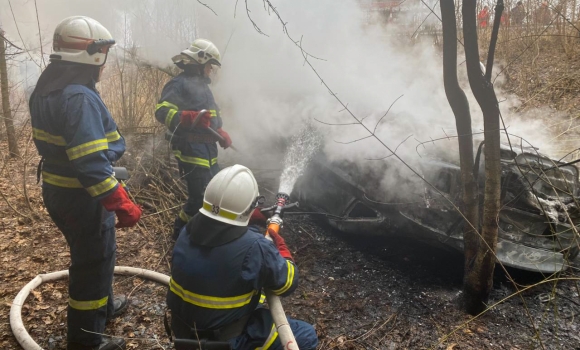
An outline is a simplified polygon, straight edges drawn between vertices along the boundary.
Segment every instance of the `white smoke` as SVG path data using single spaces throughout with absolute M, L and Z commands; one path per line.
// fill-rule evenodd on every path
M 130 0 L 122 1 L 54 0 L 37 2 L 40 26 L 46 53 L 50 51 L 50 36 L 56 24 L 64 17 L 81 14 L 93 17 L 109 28 L 121 46 L 137 46 L 141 58 L 160 65 L 171 65 L 170 58 L 181 51 L 196 37 L 204 37 L 214 42 L 223 54 L 222 67 L 215 78 L 212 87 L 217 102 L 221 107 L 225 130 L 229 132 L 236 146 L 243 151 L 248 161 L 262 162 L 283 151 L 285 139 L 297 133 L 305 122 L 312 122 L 325 137 L 324 150 L 332 160 L 356 160 L 360 168 L 375 167 L 384 170 L 386 165 L 390 167 L 382 182 L 387 188 L 396 189 L 400 162 L 394 157 L 378 161 L 364 160 L 384 157 L 390 154 L 380 142 L 373 138 L 345 144 L 335 142 L 348 142 L 369 136 L 369 132 L 359 125 L 333 126 L 317 123 L 314 119 L 333 124 L 356 121 L 329 92 L 306 62 L 298 44 L 309 54 L 308 60 L 331 90 L 368 129 L 374 130 L 377 122 L 391 108 L 376 130 L 380 140 L 392 150 L 398 149 L 397 154 L 413 167 L 428 154 L 457 156 L 457 140 L 453 138 L 426 144 L 417 148 L 418 142 L 455 135 L 455 120 L 446 98 L 443 88 L 441 51 L 430 40 L 409 44 L 410 39 L 391 35 L 396 32 L 372 21 L 356 0 L 272 1 L 286 27 L 271 9 L 261 1 L 234 2 L 225 0 L 205 1 L 211 10 L 192 0 Z M 531 120 L 510 112 L 518 103 L 517 99 L 496 88 L 504 119 L 511 133 L 524 135 L 527 140 L 549 153 L 548 130 L 541 127 L 544 118 Z M 12 0 L 14 10 L 26 47 L 37 47 L 39 42 L 34 3 L 23 0 Z M 482 117 L 480 109 L 468 88 L 464 64 L 459 64 L 458 71 L 471 106 L 474 132 L 482 132 Z M 1 11 L 0 18 L 5 30 L 14 38 L 16 32 L 10 11 Z M 240 155 L 228 150 L 220 155 L 232 159 L 240 159 Z M 259 34 L 254 25 L 266 35 Z

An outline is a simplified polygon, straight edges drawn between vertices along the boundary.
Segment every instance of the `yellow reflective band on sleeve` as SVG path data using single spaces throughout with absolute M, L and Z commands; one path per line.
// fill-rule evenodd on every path
M 64 138 L 62 136 L 58 136 L 50 134 L 49 133 L 42 130 L 41 129 L 33 128 L 33 137 L 34 139 L 42 141 L 59 146 L 66 146 L 66 142 Z
M 121 136 L 117 130 L 114 131 L 106 134 L 107 143 L 108 142 L 114 142 L 120 139 L 121 137 Z
M 259 301 L 260 304 L 264 303 L 266 299 L 266 295 L 265 294 L 261 294 Z
M 271 331 L 263 346 L 262 347 L 254 348 L 257 350 L 268 350 L 277 338 L 278 336 L 277 328 L 276 330 L 275 324 L 273 324 L 271 330 Z
M 210 204 L 204 201 L 203 204 L 203 209 L 222 217 L 233 220 L 235 220 L 238 216 L 237 214 L 228 211 L 218 207 L 214 208 L 213 205 Z
M 209 168 L 210 166 L 210 162 L 206 159 L 201 158 L 182 155 L 180 150 L 174 150 L 173 152 L 176 158 L 186 163 L 188 163 L 203 166 Z M 215 160 L 217 164 L 217 157 Z
M 108 149 L 108 143 L 107 139 L 99 139 L 97 140 L 91 141 L 68 149 L 66 150 L 69 160 L 77 159 L 82 157 L 99 151 Z
M 69 298 L 69 303 L 70 307 L 74 309 L 83 311 L 94 310 L 98 309 L 107 305 L 108 300 L 108 296 L 98 300 L 82 301 L 78 301 L 71 298 Z
M 178 111 L 179 110 L 174 109 L 170 109 L 167 114 L 165 121 L 166 126 L 169 128 L 171 127 L 171 123 L 175 115 Z
M 157 103 L 155 111 L 156 111 L 163 107 L 167 107 L 167 108 L 179 110 L 178 106 L 175 105 L 169 102 L 165 101 L 161 102 L 163 103 Z
M 209 110 L 210 113 L 212 118 L 217 116 L 217 111 L 215 110 Z
M 161 108 L 165 107 L 169 109 L 166 116 L 165 121 L 165 125 L 169 128 L 170 128 L 172 120 L 175 115 L 178 111 L 179 110 L 178 106 L 175 105 L 166 101 L 163 101 L 163 102 L 156 105 L 156 112 Z
M 226 309 L 239 308 L 249 304 L 256 293 L 256 291 L 252 291 L 243 295 L 230 297 L 222 297 L 208 296 L 194 293 L 186 290 L 174 281 L 173 278 L 170 278 L 170 290 L 182 299 L 183 301 L 200 307 L 214 309 Z
M 281 288 L 277 290 L 273 290 L 272 292 L 277 295 L 280 295 L 284 293 L 288 290 L 289 290 L 292 285 L 292 284 L 294 277 L 295 271 L 294 264 L 289 260 L 287 260 L 287 266 L 288 270 L 286 284 Z
M 66 177 L 53 174 L 49 173 L 45 171 L 42 171 L 42 175 L 43 181 L 49 184 L 60 187 L 69 188 L 84 188 L 80 182 L 77 178 Z
M 213 158 L 212 160 L 211 158 L 211 165 L 213 165 L 217 164 L 217 158 Z
M 110 177 L 105 180 L 95 185 L 91 186 L 87 188 L 86 189 L 91 196 L 94 197 L 98 196 L 106 192 L 115 187 L 118 183 L 118 182 L 115 178 L 111 177 Z
M 191 219 L 191 218 L 192 217 L 187 214 L 182 210 L 179 213 L 179 217 L 182 221 L 187 222 Z

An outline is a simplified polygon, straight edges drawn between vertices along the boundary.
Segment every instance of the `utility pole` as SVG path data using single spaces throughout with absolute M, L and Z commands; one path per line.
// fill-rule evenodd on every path
M 7 70 L 6 57 L 6 50 L 7 44 L 4 38 L 4 33 L 0 28 L 0 88 L 2 104 L 2 116 L 6 129 L 9 153 L 11 158 L 17 157 L 20 155 L 16 140 L 16 136 L 10 105 L 10 95 Z

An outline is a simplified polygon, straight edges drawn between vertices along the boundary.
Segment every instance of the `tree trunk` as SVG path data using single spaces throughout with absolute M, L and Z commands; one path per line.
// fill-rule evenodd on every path
M 463 202 L 462 208 L 466 221 L 463 226 L 465 282 L 468 280 L 468 273 L 471 269 L 471 263 L 475 258 L 479 244 L 479 213 L 478 190 L 474 174 L 474 153 L 470 111 L 468 101 L 464 92 L 459 85 L 457 74 L 457 32 L 454 0 L 440 0 L 443 29 L 443 69 L 444 85 L 447 98 L 455 116 L 458 136 Z
M 15 157 L 19 156 L 19 153 L 11 110 L 10 107 L 10 100 L 9 95 L 10 95 L 7 70 L 6 57 L 6 45 L 5 40 L 1 39 L 0 42 L 0 86 L 2 102 L 2 115 L 5 124 L 8 142 L 8 148 L 10 157 Z M 0 33 L 4 37 L 4 32 L 0 29 Z
M 493 284 L 493 273 L 495 265 L 495 254 L 497 243 L 498 227 L 497 222 L 500 206 L 501 172 L 500 153 L 500 134 L 499 105 L 491 81 L 491 73 L 494 53 L 503 5 L 503 0 L 499 0 L 496 9 L 487 65 L 485 77 L 481 71 L 476 26 L 476 2 L 472 0 L 463 0 L 464 40 L 466 61 L 469 83 L 472 91 L 483 112 L 484 122 L 485 148 L 485 185 L 481 237 L 478 237 L 478 248 L 475 257 L 467 263 L 464 281 L 464 294 L 466 311 L 471 314 L 477 314 L 484 310 Z

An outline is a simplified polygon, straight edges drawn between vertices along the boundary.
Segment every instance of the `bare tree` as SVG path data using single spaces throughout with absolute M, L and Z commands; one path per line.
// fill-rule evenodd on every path
M 6 50 L 7 44 L 4 38 L 4 33 L 0 28 L 0 34 L 1 38 L 0 43 L 0 84 L 2 103 L 2 116 L 6 129 L 10 157 L 17 157 L 20 155 L 16 139 L 16 135 L 10 105 L 10 93 L 8 85 L 8 79 L 6 59 Z
M 444 86 L 447 98 L 455 116 L 458 136 L 462 189 L 463 209 L 466 222 L 463 229 L 465 262 L 464 266 L 465 270 L 464 288 L 467 296 L 471 288 L 469 283 L 472 263 L 477 255 L 479 244 L 479 236 L 478 232 L 479 222 L 479 212 L 478 189 L 474 174 L 474 154 L 470 112 L 467 98 L 458 81 L 457 72 L 457 30 L 454 0 L 442 0 L 440 4 L 443 29 L 443 68 Z
M 504 6 L 503 0 L 498 0 L 495 10 L 495 14 L 489 49 L 485 76 L 482 70 L 480 64 L 476 22 L 476 1 L 464 0 L 462 6 L 464 43 L 468 78 L 471 89 L 483 112 L 485 143 L 485 185 L 481 236 L 472 230 L 469 235 L 478 235 L 465 238 L 467 251 L 467 242 L 476 243 L 475 247 L 470 247 L 469 250 L 476 248 L 475 255 L 466 260 L 466 269 L 464 277 L 464 294 L 466 311 L 472 314 L 477 314 L 484 310 L 493 284 L 493 274 L 496 260 L 495 256 L 498 234 L 498 225 L 497 220 L 500 208 L 501 170 L 500 155 L 500 113 L 498 101 L 491 80 L 493 61 L 500 21 Z

